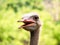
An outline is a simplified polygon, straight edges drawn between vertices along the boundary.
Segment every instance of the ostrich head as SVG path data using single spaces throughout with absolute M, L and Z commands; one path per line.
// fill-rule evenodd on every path
M 41 25 L 40 22 L 39 17 L 37 13 L 30 13 L 23 15 L 22 20 L 17 21 L 19 22 L 23 22 L 25 24 L 20 27 L 21 28 L 22 28 L 28 31 L 33 31 L 37 30 L 40 26 Z

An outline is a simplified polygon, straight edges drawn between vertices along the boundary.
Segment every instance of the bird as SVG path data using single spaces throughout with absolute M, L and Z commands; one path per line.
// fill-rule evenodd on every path
M 39 15 L 37 13 L 33 12 L 32 13 L 28 13 L 23 15 L 22 20 L 18 20 L 18 22 L 23 22 L 24 24 L 18 28 L 22 28 L 25 29 L 25 30 L 30 32 L 30 45 L 39 45 L 39 36 L 41 24 L 41 22 L 39 18 Z

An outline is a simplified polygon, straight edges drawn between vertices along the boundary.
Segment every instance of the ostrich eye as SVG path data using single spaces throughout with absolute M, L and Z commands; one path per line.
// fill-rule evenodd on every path
M 36 20 L 40 18 L 37 16 L 32 17 Z

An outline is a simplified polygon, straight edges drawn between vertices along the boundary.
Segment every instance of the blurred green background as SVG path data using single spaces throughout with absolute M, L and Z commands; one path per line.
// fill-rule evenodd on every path
M 60 2 L 59 4 L 60 0 L 0 0 L 0 45 L 29 45 L 29 42 L 30 36 L 29 32 L 28 32 L 23 29 L 18 29 L 19 26 L 23 24 L 21 23 L 16 22 L 19 20 L 20 20 L 23 15 L 23 14 L 31 12 L 37 12 L 39 14 L 40 18 L 43 23 L 43 24 L 40 35 L 40 45 L 60 45 L 60 12 L 59 14 L 60 10 Z

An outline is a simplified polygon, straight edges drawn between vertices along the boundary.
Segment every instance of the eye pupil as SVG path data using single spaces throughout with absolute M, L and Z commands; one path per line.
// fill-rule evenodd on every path
M 38 16 L 35 16 L 34 19 L 38 19 Z
M 39 18 L 39 16 L 37 15 L 33 15 L 32 18 L 37 21 Z
M 38 17 L 35 17 L 36 20 Z

